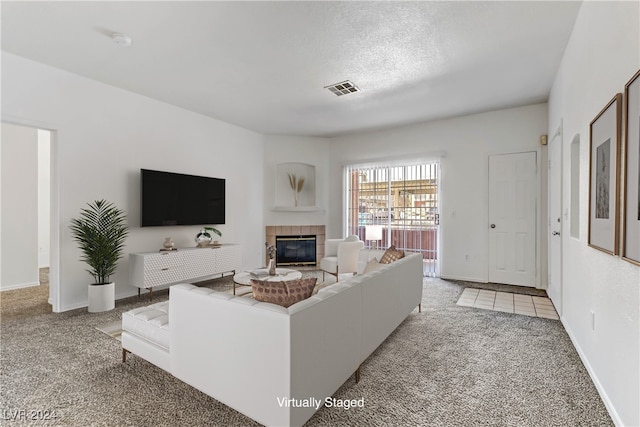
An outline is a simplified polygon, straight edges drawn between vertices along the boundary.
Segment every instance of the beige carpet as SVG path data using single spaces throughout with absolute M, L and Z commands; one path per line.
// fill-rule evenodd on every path
M 552 320 L 457 306 L 456 302 L 464 289 L 461 285 L 437 279 L 425 279 L 421 313 L 414 311 L 362 365 L 362 380 L 357 385 L 351 377 L 333 395 L 339 399 L 364 399 L 365 408 L 322 408 L 307 422 L 307 427 L 322 426 L 612 426 L 611 421 L 597 392 L 560 322 Z M 258 426 L 252 420 L 184 383 L 139 357 L 131 356 L 122 364 L 120 343 L 96 328 L 119 320 L 124 311 L 149 304 L 145 297 L 117 301 L 115 310 L 104 313 L 88 313 L 85 308 L 63 313 L 42 313 L 21 317 L 2 318 L 0 341 L 0 409 L 53 410 L 57 419 L 36 425 L 96 426 Z M 232 285 L 228 277 L 210 285 L 223 289 Z M 154 301 L 167 300 L 166 291 L 154 297 Z M 232 358 L 234 348 L 219 349 Z M 26 421 L 7 425 L 30 425 Z
M 0 292 L 0 321 L 19 319 L 24 319 L 44 314 L 52 314 L 51 306 L 48 302 L 49 294 L 49 284 L 48 280 L 49 270 L 47 267 L 40 270 L 40 286 L 25 288 Z

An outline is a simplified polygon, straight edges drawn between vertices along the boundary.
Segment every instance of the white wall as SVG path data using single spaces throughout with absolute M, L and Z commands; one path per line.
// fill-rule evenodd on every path
M 5 290 L 39 285 L 38 262 L 38 143 L 36 129 L 2 122 L 1 166 L 2 228 L 1 236 L 2 254 L 0 261 L 2 265 L 0 281 L 0 290 Z
M 39 268 L 49 267 L 50 261 L 50 193 L 51 181 L 50 176 L 51 172 L 50 168 L 51 136 L 51 131 L 37 129 L 38 141 L 38 264 Z
M 54 170 L 59 200 L 58 206 L 60 242 L 60 303 L 58 308 L 62 311 L 87 305 L 87 285 L 91 279 L 79 259 L 81 254 L 72 240 L 68 227 L 70 218 L 75 217 L 86 202 L 102 198 L 108 199 L 126 211 L 132 228 L 124 252 L 153 251 L 161 247 L 164 237 L 171 236 L 177 246 L 191 246 L 199 227 L 139 228 L 139 169 L 145 168 L 225 178 L 227 185 L 227 224 L 219 227 L 223 234 L 221 241 L 243 244 L 244 262 L 247 266 L 260 265 L 265 230 L 260 208 L 263 204 L 263 137 L 259 134 L 132 93 L 7 53 L 2 51 L 2 120 L 47 124 L 39 127 L 56 130 Z M 128 284 L 128 256 L 121 261 L 115 277 L 117 298 L 135 294 L 137 290 Z
M 571 207 L 570 180 L 570 144 L 576 135 L 580 135 L 580 239 L 569 237 L 568 232 L 563 233 L 563 322 L 611 413 L 617 425 L 640 426 L 640 294 L 640 268 L 587 246 L 589 169 L 589 124 L 616 93 L 624 91 L 624 85 L 640 67 L 640 8 L 638 2 L 584 2 L 582 6 L 550 95 L 549 108 L 549 124 L 554 127 L 563 120 L 564 135 L 563 206 Z M 569 231 L 570 225 L 566 217 L 563 230 Z M 595 313 L 595 330 L 591 322 L 591 312 Z
M 327 211 L 329 203 L 329 156 L 330 144 L 326 138 L 322 138 L 291 136 L 272 135 L 265 136 L 264 169 L 264 187 L 265 191 L 264 208 L 264 215 L 265 225 L 327 225 Z M 315 166 L 315 204 L 319 210 L 305 210 L 277 211 L 273 209 L 276 204 L 276 168 L 278 164 L 290 162 L 295 163 L 303 163 Z
M 539 136 L 547 132 L 547 104 L 538 104 L 529 106 L 407 126 L 375 132 L 333 138 L 331 143 L 330 202 L 330 220 L 328 234 L 341 235 L 343 226 L 342 167 L 345 163 L 367 160 L 402 157 L 413 158 L 430 155 L 435 152 L 446 152 L 441 162 L 441 271 L 442 277 L 454 278 L 484 282 L 488 281 L 488 157 L 491 154 L 526 151 L 537 151 L 540 160 Z

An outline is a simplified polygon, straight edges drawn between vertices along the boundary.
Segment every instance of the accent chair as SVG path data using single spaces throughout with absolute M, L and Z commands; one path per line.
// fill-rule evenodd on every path
M 336 281 L 339 281 L 339 275 L 346 273 L 357 273 L 358 269 L 358 262 L 360 250 L 364 248 L 364 242 L 359 240 L 358 236 L 352 235 L 344 239 L 325 239 L 325 255 L 320 262 L 320 267 L 323 272 L 323 281 L 326 273 L 336 276 Z

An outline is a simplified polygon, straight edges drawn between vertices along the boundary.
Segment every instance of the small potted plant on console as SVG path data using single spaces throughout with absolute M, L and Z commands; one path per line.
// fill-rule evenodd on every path
M 207 226 L 202 228 L 196 236 L 195 241 L 198 247 L 202 248 L 209 247 L 219 247 L 221 243 L 213 240 L 212 233 L 214 233 L 221 237 L 222 233 L 216 228 Z
M 106 200 L 99 200 L 87 204 L 88 208 L 81 209 L 79 218 L 71 219 L 70 228 L 74 239 L 78 244 L 83 253 L 81 260 L 86 262 L 89 267 L 88 271 L 94 278 L 95 283 L 88 285 L 88 312 L 95 312 L 107 311 L 115 308 L 115 283 L 110 281 L 110 276 L 116 272 L 118 262 L 122 256 L 125 241 L 129 231 L 127 226 L 125 213 Z

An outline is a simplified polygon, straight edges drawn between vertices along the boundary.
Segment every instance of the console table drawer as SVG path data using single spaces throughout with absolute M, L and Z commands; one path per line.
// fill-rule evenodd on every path
M 165 252 L 165 253 L 154 254 L 150 256 L 144 256 L 144 271 L 152 271 L 161 270 L 169 268 L 175 268 L 184 266 L 184 259 L 182 254 Z
M 148 288 L 165 284 L 182 281 L 185 276 L 188 276 L 184 267 L 180 266 L 176 267 L 166 267 L 161 269 L 147 270 L 145 272 L 143 287 Z

